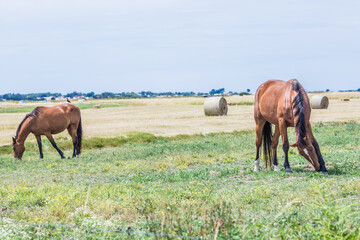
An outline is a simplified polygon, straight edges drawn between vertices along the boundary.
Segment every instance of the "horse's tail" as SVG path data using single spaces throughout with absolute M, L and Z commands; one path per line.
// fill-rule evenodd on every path
M 272 136 L 272 127 L 270 122 L 266 121 L 262 132 L 263 147 L 263 151 L 266 168 L 269 166 L 273 166 L 271 164 L 271 160 L 272 152 L 271 154 Z
M 80 116 L 79 126 L 78 124 L 77 133 L 77 137 L 76 146 L 78 150 L 78 154 L 82 153 L 81 152 L 82 144 L 82 138 L 83 132 L 82 127 L 81 118 Z
M 295 126 L 298 130 L 298 139 L 297 139 L 299 146 L 303 146 L 306 144 L 304 140 L 306 136 L 306 126 L 304 112 L 304 104 L 303 106 L 304 99 L 303 92 L 297 80 L 294 80 L 292 84 L 292 88 L 297 94 L 293 100 L 292 105 L 293 103 L 293 110 L 294 116 L 298 116 L 298 118 L 296 122 L 295 121 Z

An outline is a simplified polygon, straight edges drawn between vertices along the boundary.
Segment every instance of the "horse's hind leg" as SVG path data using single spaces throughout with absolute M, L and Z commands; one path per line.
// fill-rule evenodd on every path
M 35 135 L 38 145 L 39 148 L 40 158 L 43 158 L 42 145 L 41 139 L 41 135 Z
M 69 125 L 69 127 L 67 129 L 69 134 L 72 138 L 73 146 L 73 153 L 72 157 L 77 157 L 75 156 L 79 155 L 77 148 L 77 133 L 76 129 L 74 125 Z
M 257 119 L 256 122 L 256 155 L 254 171 L 260 171 L 259 165 L 260 163 L 259 157 L 259 153 L 262 141 L 262 134 L 265 122 L 267 122 L 263 119 Z
M 63 153 L 57 146 L 51 134 L 52 133 L 45 133 L 45 135 L 49 140 L 53 147 L 57 150 L 61 157 L 61 158 L 65 158 Z
M 273 162 L 274 170 L 276 171 L 280 171 L 279 166 L 278 168 L 277 154 L 277 150 L 278 142 L 280 134 L 279 126 L 277 124 L 275 127 L 275 130 L 272 141 L 273 158 Z
M 291 171 L 290 166 L 288 159 L 289 143 L 287 133 L 287 127 L 286 123 L 284 119 L 279 119 L 279 128 L 282 139 L 283 145 L 283 149 L 285 157 L 284 164 L 285 169 L 287 173 L 292 173 L 292 169 Z

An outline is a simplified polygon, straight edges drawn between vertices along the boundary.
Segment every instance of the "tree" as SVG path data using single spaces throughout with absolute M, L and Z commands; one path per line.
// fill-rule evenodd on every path
M 209 92 L 210 95 L 219 94 L 224 94 L 225 90 L 225 88 L 221 88 L 217 90 L 213 89 Z
M 104 92 L 101 94 L 101 98 L 114 98 L 115 94 L 111 92 Z
M 94 97 L 95 93 L 94 92 L 90 92 L 86 94 L 86 97 Z

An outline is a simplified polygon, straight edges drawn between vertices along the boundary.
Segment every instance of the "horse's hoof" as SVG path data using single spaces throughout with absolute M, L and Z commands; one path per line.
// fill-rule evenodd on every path
M 286 173 L 293 173 L 291 169 L 290 168 L 286 168 Z
M 279 167 L 277 165 L 273 165 L 275 171 L 280 171 Z
M 255 168 L 254 166 L 254 171 L 257 172 L 261 171 L 260 170 L 260 168 L 256 166 Z
M 327 170 L 326 172 L 322 172 L 323 175 L 328 175 L 328 174 Z

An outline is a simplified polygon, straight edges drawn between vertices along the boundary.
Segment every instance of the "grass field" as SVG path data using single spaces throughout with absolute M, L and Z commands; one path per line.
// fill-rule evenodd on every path
M 360 213 L 360 125 L 354 122 L 342 123 L 318 123 L 313 126 L 315 135 L 319 143 L 330 174 L 324 175 L 314 172 L 307 161 L 298 155 L 294 149 L 290 149 L 290 163 L 294 172 L 290 175 L 284 172 L 264 171 L 258 173 L 252 172 L 254 155 L 254 132 L 245 130 L 229 133 L 214 133 L 206 135 L 159 137 L 146 133 L 133 133 L 123 138 L 85 139 L 83 155 L 75 159 L 61 159 L 48 142 L 44 143 L 45 159 L 39 159 L 36 147 L 29 142 L 23 160 L 13 160 L 11 153 L 2 153 L 0 159 L 0 177 L 2 183 L 0 189 L 0 238 L 22 239 L 26 238 L 81 239 L 157 239 L 176 239 L 175 235 L 223 239 L 359 239 Z M 64 148 L 67 156 L 71 156 L 71 150 L 63 138 L 58 143 Z M 72 228 L 27 224 L 28 223 L 75 226 L 80 228 Z M 140 234 L 144 232 L 158 234 L 169 234 L 171 237 L 158 237 Z M 279 150 L 279 158 L 284 157 Z M 122 233 L 127 230 L 133 234 Z
M 226 99 L 234 105 L 229 106 L 229 115 L 225 117 L 205 117 L 203 113 L 203 98 L 181 98 L 89 101 L 78 103 L 81 109 L 84 131 L 83 153 L 78 158 L 61 159 L 48 141 L 43 138 L 44 159 L 39 159 L 37 145 L 32 135 L 26 143 L 26 150 L 22 160 L 13 160 L 12 149 L 9 143 L 23 117 L 37 105 L 33 103 L 22 105 L 11 103 L 0 103 L 0 239 L 175 239 L 179 236 L 215 239 L 360 239 L 360 93 L 331 93 L 329 109 L 323 110 L 312 110 L 313 133 L 318 140 L 330 175 L 323 175 L 314 171 L 309 163 L 297 153 L 296 149 L 290 149 L 289 156 L 293 174 L 266 170 L 256 173 L 252 171 L 255 154 L 255 139 L 253 113 L 253 96 L 231 97 Z M 71 142 L 68 134 L 58 134 L 55 138 L 60 148 L 65 150 L 66 156 L 71 156 Z M 290 143 L 295 142 L 293 130 L 289 130 Z M 284 162 L 280 144 L 278 149 L 279 159 Z M 344 97 L 351 98 L 350 102 L 339 101 Z M 92 109 L 100 103 L 102 109 Z

